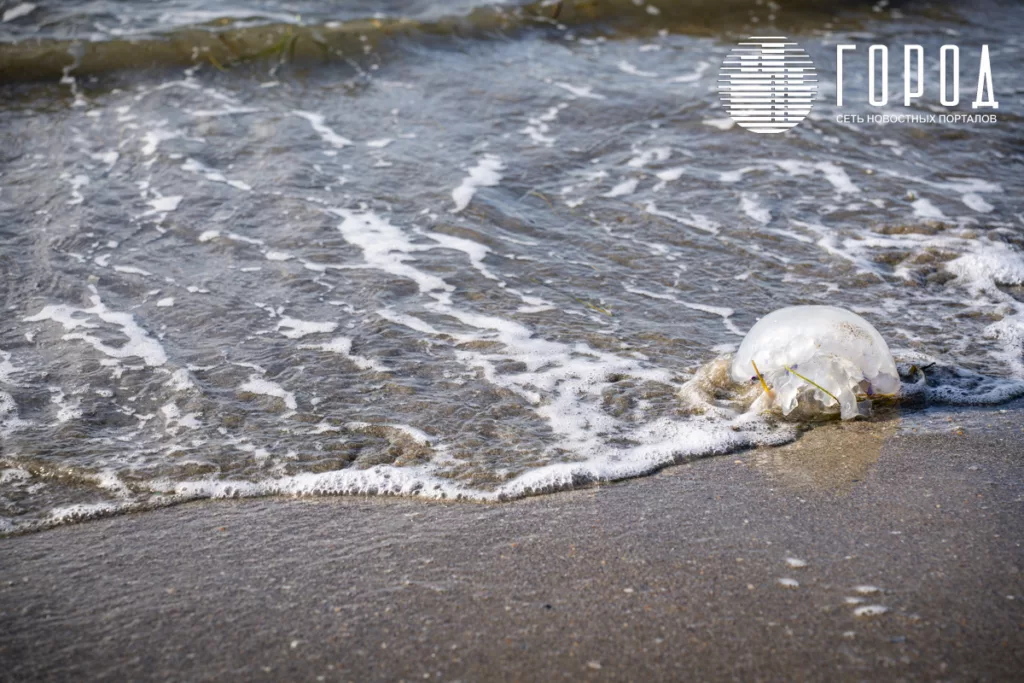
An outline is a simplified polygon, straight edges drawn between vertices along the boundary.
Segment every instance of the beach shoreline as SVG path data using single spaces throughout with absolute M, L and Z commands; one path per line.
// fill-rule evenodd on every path
M 474 0 L 325 3 L 318 0 L 7 2 L 0 7 L 0 271 L 0 683 L 32 681 L 952 681 L 1024 681 L 1024 149 L 1021 145 L 1024 5 L 995 0 L 923 3 L 719 0 L 492 3 Z
M 590 678 L 612 680 L 896 680 L 1012 680 L 1024 662 L 1024 581 L 1020 575 L 1022 401 L 1000 409 L 932 409 L 889 420 L 826 425 L 810 431 L 793 444 L 698 460 L 645 478 L 498 504 L 446 503 L 410 499 L 345 497 L 207 501 L 105 519 L 0 540 L 0 679 L 5 680 L 537 680 Z M 857 616 L 856 609 L 876 605 L 888 608 L 885 614 Z

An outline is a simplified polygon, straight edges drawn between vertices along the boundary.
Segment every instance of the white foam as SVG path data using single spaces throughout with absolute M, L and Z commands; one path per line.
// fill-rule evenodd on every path
M 671 301 L 679 304 L 690 309 L 708 313 L 722 317 L 724 325 L 730 331 L 739 336 L 744 336 L 743 332 L 737 328 L 730 318 L 734 313 L 732 308 L 712 306 L 684 301 L 670 294 L 661 294 L 638 288 L 627 285 L 623 285 L 624 289 L 629 292 L 652 298 Z
M 544 114 L 528 118 L 527 124 L 520 132 L 528 136 L 535 142 L 549 147 L 553 146 L 556 139 L 552 136 L 548 135 L 550 128 L 549 123 L 555 120 L 561 111 L 569 105 L 565 103 L 561 103 L 548 109 Z
M 919 218 L 941 220 L 946 216 L 926 198 L 920 198 L 912 202 L 913 214 Z
M 431 335 L 438 335 L 442 334 L 441 332 L 428 323 L 414 316 L 406 314 L 400 314 L 388 309 L 382 309 L 375 312 L 381 317 L 396 324 L 410 329 L 419 332 Z
M 640 421 L 613 416 L 605 407 L 606 395 L 624 375 L 638 381 L 675 385 L 675 371 L 651 366 L 645 359 L 598 350 L 585 343 L 538 338 L 529 327 L 513 320 L 475 311 L 453 301 L 455 288 L 442 278 L 417 266 L 417 258 L 428 249 L 455 248 L 480 270 L 487 248 L 470 240 L 448 239 L 421 231 L 422 241 L 413 242 L 410 234 L 371 211 L 332 209 L 343 220 L 337 228 L 346 241 L 361 252 L 362 262 L 344 267 L 373 269 L 417 283 L 422 297 L 407 310 L 381 309 L 378 316 L 422 336 L 432 345 L 441 345 L 468 371 L 516 396 L 551 428 L 551 451 L 573 453 L 575 460 L 528 469 L 493 489 L 474 488 L 444 469 L 445 459 L 439 456 L 423 463 L 398 467 L 386 465 L 283 476 L 257 482 L 225 480 L 213 475 L 184 482 L 155 482 L 154 490 L 167 490 L 178 500 L 194 497 L 280 494 L 347 493 L 379 493 L 498 500 L 590 482 L 642 475 L 685 457 L 723 451 L 758 443 L 778 443 L 793 437 L 789 427 L 773 427 L 755 417 L 724 410 L 707 416 Z M 254 373 L 239 389 L 280 398 L 291 411 L 298 410 L 294 394 Z M 394 429 L 419 444 L 433 448 L 435 439 L 409 425 L 352 425 L 352 429 Z M 357 361 L 349 337 L 336 337 L 327 343 L 305 347 L 340 353 Z M 719 315 L 732 315 L 727 309 L 680 302 Z M 465 342 L 489 341 L 480 350 Z
M 109 150 L 105 152 L 93 153 L 89 153 L 90 158 L 105 164 L 107 165 L 108 170 L 114 166 L 121 155 L 117 151 Z
M 713 234 L 717 234 L 720 228 L 719 224 L 703 215 L 691 212 L 688 216 L 685 217 L 679 214 L 658 209 L 657 205 L 653 202 L 648 202 L 644 209 L 649 214 L 666 218 L 675 222 Z
M 700 304 L 683 301 L 678 302 L 688 308 L 717 315 L 723 317 L 723 323 L 730 332 L 742 337 L 744 334 L 730 319 L 734 312 L 733 310 L 729 308 L 708 306 Z
M 780 578 L 776 580 L 780 585 L 786 588 L 798 588 L 800 584 L 797 580 L 790 578 Z
M 38 313 L 23 320 L 27 322 L 51 321 L 59 323 L 69 332 L 63 335 L 62 339 L 84 341 L 109 357 L 120 359 L 135 357 L 140 358 L 149 366 L 161 366 L 167 361 L 167 356 L 162 346 L 137 324 L 131 314 L 112 311 L 103 304 L 98 294 L 94 293 L 90 298 L 93 305 L 88 308 L 77 308 L 66 305 L 47 305 Z M 96 329 L 99 325 L 88 320 L 89 315 L 118 327 L 127 340 L 122 346 L 116 347 L 109 345 L 90 333 L 72 331 L 82 329 Z
M 182 392 L 196 389 L 196 386 L 191 377 L 187 368 L 180 368 L 169 374 L 171 375 L 164 385 L 178 392 Z
M 10 22 L 27 15 L 31 13 L 36 9 L 37 5 L 33 3 L 26 2 L 22 2 L 4 11 L 1 22 L 5 23 Z
M 0 437 L 7 435 L 16 429 L 27 425 L 30 423 L 19 418 L 16 403 L 11 395 L 0 389 Z M 19 370 L 11 363 L 12 354 L 0 349 L 0 384 L 13 384 L 11 376 Z
M 977 212 L 984 213 L 989 213 L 993 211 L 995 207 L 987 201 L 980 195 L 976 193 L 970 192 L 962 195 L 961 199 L 965 205 Z
M 160 144 L 165 141 L 173 139 L 181 138 L 185 135 L 179 130 L 171 130 L 161 126 L 155 129 L 146 132 L 143 137 L 144 142 L 141 151 L 144 156 L 153 156 L 157 151 Z
M 12 396 L 8 393 L 0 390 L 0 436 L 5 436 L 15 429 L 27 423 L 18 417 L 17 405 Z
M 164 297 L 156 302 L 157 307 L 169 307 L 173 306 L 175 301 L 174 297 Z
M 142 276 L 151 276 L 152 273 L 141 268 L 133 266 L 123 266 L 117 265 L 112 268 L 117 272 L 127 274 L 134 274 Z
M 377 428 L 383 428 L 398 431 L 421 445 L 431 445 L 435 439 L 423 431 L 417 428 L 402 424 L 382 423 L 370 423 L 354 421 L 346 424 L 345 427 L 351 430 L 362 431 Z
M 710 118 L 702 120 L 703 124 L 723 131 L 732 129 L 735 125 L 735 121 L 731 118 L 727 117 L 721 118 Z
M 946 269 L 957 277 L 956 282 L 977 298 L 983 296 L 1001 307 L 1001 318 L 984 328 L 984 336 L 1000 341 L 1000 350 L 991 353 L 1006 364 L 1012 371 L 1017 381 L 987 382 L 988 390 L 957 396 L 947 394 L 947 398 L 955 397 L 981 403 L 1005 400 L 1024 393 L 1024 356 L 1021 351 L 1024 346 L 1024 305 L 1013 296 L 1001 290 L 1000 285 L 1018 286 L 1024 283 L 1024 254 L 1005 242 L 970 240 L 972 251 L 945 264 Z
M 67 202 L 68 205 L 76 205 L 81 204 L 84 200 L 84 195 L 80 192 L 82 188 L 90 183 L 90 179 L 87 175 L 79 174 L 72 176 L 66 173 L 63 177 L 69 180 L 72 188 L 72 196 Z
M 351 351 L 353 342 L 351 338 L 343 336 L 337 336 L 329 341 L 319 344 L 302 345 L 300 348 L 318 350 L 339 354 L 345 356 L 350 360 L 359 368 L 365 370 L 372 370 L 380 372 L 388 372 L 388 368 L 375 360 L 367 358 L 363 356 L 354 354 Z
M 611 198 L 632 194 L 637 188 L 639 180 L 635 178 L 630 178 L 619 183 L 600 196 Z
M 161 407 L 160 412 L 164 420 L 165 428 L 166 432 L 173 435 L 182 430 L 193 430 L 198 429 L 201 425 L 198 413 L 187 413 L 183 414 L 178 406 L 173 403 L 167 403 Z
M 832 185 L 838 194 L 858 193 L 861 191 L 851 180 L 843 168 L 832 162 L 821 162 L 813 163 L 796 160 L 780 160 L 775 162 L 780 168 L 792 176 L 814 175 L 815 171 L 820 171 L 828 182 Z
M 231 232 L 230 232 L 225 235 L 232 240 L 259 246 L 264 246 L 265 244 L 264 240 L 258 238 L 254 238 Z
M 617 66 L 620 71 L 628 74 L 646 78 L 654 78 L 658 76 L 657 73 L 641 70 L 634 65 L 627 61 L 621 60 Z
M 318 133 L 323 140 L 334 147 L 339 149 L 354 144 L 351 140 L 338 134 L 331 128 L 325 124 L 325 117 L 319 113 L 296 110 L 292 110 L 292 114 L 308 121 L 316 133 Z
M 469 169 L 469 174 L 452 192 L 452 196 L 455 206 L 452 210 L 453 214 L 460 212 L 468 206 L 478 188 L 496 186 L 502 178 L 501 172 L 505 167 L 501 159 L 494 154 L 486 154 L 481 157 L 476 166 Z
M 969 177 L 951 178 L 946 180 L 934 181 L 921 177 L 905 174 L 890 170 L 882 170 L 884 174 L 907 181 L 922 184 L 942 191 L 946 194 L 950 193 L 965 194 L 1000 193 L 1004 191 L 1000 184 L 987 180 Z
M 361 249 L 367 267 L 374 268 L 401 277 L 407 278 L 417 283 L 421 292 L 449 292 L 455 289 L 438 276 L 421 271 L 407 263 L 415 252 L 426 250 L 431 247 L 412 243 L 405 233 L 371 212 L 355 212 L 336 208 L 333 212 L 345 219 L 338 228 L 347 242 Z
M 287 391 L 280 385 L 264 378 L 257 374 L 252 374 L 248 381 L 239 386 L 239 391 L 264 395 L 281 399 L 290 412 L 286 413 L 285 417 L 291 416 L 297 409 L 297 402 L 294 393 Z
M 208 478 L 179 482 L 156 480 L 151 483 L 152 490 L 171 492 L 180 500 L 203 498 L 225 498 L 273 495 L 377 494 L 384 495 L 419 495 L 433 498 L 458 497 L 457 487 L 450 482 L 433 477 L 425 466 L 411 466 L 400 468 L 379 465 L 364 469 L 348 469 L 317 473 L 311 472 L 276 478 L 257 482 Z
M 656 299 L 677 302 L 679 302 L 674 295 L 658 293 L 626 285 L 623 285 L 624 289 L 629 292 Z
M 12 354 L 1 349 L 0 350 L 0 383 L 11 383 L 11 375 L 15 373 L 16 369 L 11 361 Z
M 252 107 L 234 106 L 226 106 L 218 109 L 196 110 L 190 110 L 188 113 L 192 116 L 198 118 L 215 118 L 217 117 L 258 113 L 265 111 L 264 109 Z
M 814 166 L 822 171 L 827 181 L 831 183 L 838 193 L 859 193 L 860 189 L 853 183 L 845 171 L 839 166 L 831 162 L 819 162 Z
M 55 526 L 69 522 L 82 521 L 96 518 L 122 511 L 125 507 L 123 503 L 105 501 L 94 503 L 82 503 L 56 507 L 50 511 L 41 526 Z
M 555 82 L 552 84 L 569 92 L 576 97 L 581 98 L 596 99 L 601 100 L 606 99 L 604 96 L 593 92 L 593 87 L 588 85 L 580 86 L 562 82 Z
M 19 482 L 27 481 L 32 477 L 29 471 L 19 468 L 6 468 L 4 469 L 0 469 L 0 484 L 7 484 L 12 482 L 21 481 Z
M 657 420 L 642 425 L 616 419 L 602 409 L 600 398 L 610 376 L 628 375 L 642 381 L 670 382 L 672 372 L 646 367 L 638 360 L 595 350 L 582 343 L 568 344 L 535 338 L 530 330 L 518 322 L 462 309 L 453 304 L 446 288 L 438 287 L 423 289 L 434 300 L 423 304 L 426 309 L 477 330 L 478 334 L 439 330 L 415 317 L 384 310 L 378 315 L 416 330 L 467 341 L 481 339 L 500 343 L 504 350 L 481 352 L 457 348 L 455 357 L 468 367 L 478 369 L 486 380 L 523 397 L 550 426 L 555 437 L 554 447 L 578 453 L 586 458 L 580 462 L 561 463 L 527 471 L 492 493 L 462 489 L 460 495 L 482 498 L 507 497 L 568 486 L 574 482 L 622 478 L 642 474 L 669 463 L 686 454 L 700 454 L 773 439 L 788 438 L 788 432 L 768 429 L 755 423 L 745 422 L 746 428 L 736 431 L 728 420 L 688 421 Z M 408 239 L 400 237 L 401 231 L 371 212 L 345 212 L 348 225 L 342 234 L 363 249 L 367 263 L 394 273 L 394 262 L 381 259 L 379 241 L 367 238 L 367 229 L 356 229 L 361 225 L 376 225 L 375 232 L 388 234 L 387 242 L 401 244 L 400 251 L 408 255 Z M 416 282 L 427 276 L 409 263 L 403 263 L 404 274 Z M 498 367 L 510 361 L 521 363 L 525 370 L 515 373 L 499 372 Z M 623 447 L 619 442 L 635 444 Z
M 187 158 L 184 164 L 180 167 L 186 171 L 197 173 L 204 176 L 209 181 L 226 184 L 237 189 L 245 191 L 251 191 L 252 187 L 243 181 L 230 179 L 220 172 L 204 165 L 200 162 L 192 158 Z
M 770 223 L 772 216 L 770 210 L 757 203 L 758 195 L 754 193 L 743 193 L 741 196 L 741 211 L 755 221 L 764 225 Z
M 946 269 L 957 277 L 960 284 L 974 294 L 983 292 L 992 293 L 997 290 L 997 285 L 1024 285 L 1024 255 L 1005 242 L 989 241 L 982 248 L 949 261 L 945 265 Z
M 166 196 L 153 199 L 148 202 L 151 207 L 151 211 L 146 213 L 165 213 L 177 210 L 184 196 Z
M 809 564 L 804 560 L 793 557 L 785 557 L 785 562 L 789 567 L 794 568 L 806 568 Z
M 871 260 L 868 250 L 872 243 L 867 240 L 840 240 L 835 230 L 820 224 L 807 222 L 791 219 L 789 224 L 805 229 L 819 236 L 815 243 L 830 254 L 850 261 L 861 272 L 882 276 L 875 262 Z
M 468 239 L 436 232 L 430 232 L 425 235 L 435 242 L 441 247 L 461 252 L 467 256 L 472 266 L 484 277 L 491 280 L 499 280 L 497 276 L 487 268 L 483 262 L 491 250 L 487 246 Z
M 746 174 L 756 171 L 765 169 L 761 166 L 750 166 L 719 173 L 719 181 L 727 183 L 736 183 L 741 181 Z
M 312 334 L 330 333 L 337 329 L 338 324 L 335 322 L 323 322 L 305 321 L 290 317 L 282 317 L 278 322 L 276 327 L 279 333 L 288 338 L 293 339 L 299 339 Z
M 678 457 L 719 452 L 757 443 L 779 443 L 792 437 L 790 432 L 773 433 L 763 428 L 751 429 L 751 423 L 745 423 L 746 429 L 735 431 L 732 425 L 699 420 L 692 424 L 661 420 L 636 429 L 630 436 L 641 441 L 637 446 L 624 449 L 611 447 L 599 438 L 582 440 L 572 446 L 587 458 L 580 462 L 565 462 L 531 469 L 494 490 L 486 491 L 462 486 L 451 479 L 436 476 L 434 465 L 418 465 L 398 467 L 380 465 L 365 469 L 348 469 L 319 473 L 306 473 L 257 482 L 209 478 L 183 482 L 152 482 L 153 489 L 172 491 L 181 498 L 276 495 L 353 494 L 417 495 L 432 498 L 462 498 L 485 501 L 503 500 L 540 492 L 567 488 L 583 482 L 620 479 L 645 474 L 671 463 Z M 570 419 L 570 424 L 553 422 L 560 437 L 574 433 L 573 425 L 586 428 L 587 410 L 583 415 Z M 570 394 L 580 386 L 574 383 L 567 389 Z M 560 408 L 570 408 L 574 401 L 570 400 Z M 571 443 L 563 440 L 559 446 Z

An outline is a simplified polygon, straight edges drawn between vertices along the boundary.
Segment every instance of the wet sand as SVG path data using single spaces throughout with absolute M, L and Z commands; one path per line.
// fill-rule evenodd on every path
M 496 505 L 348 498 L 242 500 L 199 503 L 86 523 L 0 541 L 0 679 L 7 680 L 626 680 L 1019 680 L 1024 668 L 1024 581 L 1021 569 L 1024 402 L 1004 410 L 919 412 L 888 420 L 819 427 L 789 446 L 703 459 L 643 479 Z M 889 611 L 877 616 L 855 616 L 856 606 L 884 605 Z M 856 586 L 875 586 L 877 593 L 857 593 Z M 787 557 L 805 561 L 806 567 L 789 566 Z

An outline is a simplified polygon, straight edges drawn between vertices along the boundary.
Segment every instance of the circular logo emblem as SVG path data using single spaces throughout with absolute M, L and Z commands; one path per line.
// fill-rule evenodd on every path
M 732 119 L 740 126 L 758 133 L 781 133 L 797 125 L 810 112 L 817 88 L 816 74 L 813 63 L 805 51 L 794 42 L 778 36 L 752 36 L 732 50 L 720 68 L 719 91 L 721 101 Z

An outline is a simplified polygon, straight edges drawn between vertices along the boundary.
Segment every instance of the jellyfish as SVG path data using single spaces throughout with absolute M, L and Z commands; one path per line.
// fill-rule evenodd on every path
M 896 395 L 900 390 L 900 382 L 894 361 L 885 341 L 876 329 L 862 317 L 846 309 L 833 306 L 806 305 L 783 308 L 766 315 L 753 326 L 744 339 L 730 366 L 730 377 L 737 382 L 759 382 L 765 392 L 755 405 L 767 408 L 777 407 L 787 417 L 799 406 L 809 413 L 831 413 L 838 406 L 842 420 L 857 417 L 870 403 L 858 407 L 858 400 Z

